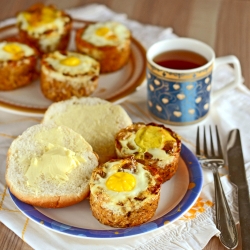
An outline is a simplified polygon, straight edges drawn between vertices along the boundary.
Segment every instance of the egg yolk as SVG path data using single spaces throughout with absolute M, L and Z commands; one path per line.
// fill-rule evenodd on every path
M 6 44 L 3 48 L 3 50 L 11 54 L 12 54 L 12 60 L 16 60 L 20 59 L 23 55 L 23 49 L 19 46 L 18 45 L 13 43 L 8 43 L 10 44 Z
M 79 58 L 72 56 L 70 56 L 64 59 L 60 60 L 60 64 L 67 66 L 76 66 L 80 64 L 81 62 Z
M 110 176 L 106 182 L 106 185 L 108 189 L 113 191 L 120 192 L 129 191 L 133 190 L 136 184 L 136 180 L 134 176 L 132 174 L 124 172 L 118 172 Z
M 95 32 L 95 33 L 98 37 L 99 36 L 103 37 L 107 35 L 110 31 L 110 29 L 106 27 L 102 27 L 98 28 Z
M 141 128 L 137 131 L 135 139 L 135 143 L 140 147 L 140 151 L 144 152 L 151 148 L 162 148 L 166 142 L 167 141 L 175 141 L 175 139 L 171 136 L 169 132 L 164 129 L 164 128 L 156 126 L 146 126 Z
M 47 7 L 43 7 L 41 11 L 39 11 L 32 13 L 25 12 L 24 15 L 24 16 L 28 22 L 29 22 L 30 26 L 38 26 L 49 23 L 53 22 L 56 18 L 57 13 L 56 12 L 56 11 L 51 8 Z
M 12 54 L 16 54 L 22 52 L 22 48 L 19 46 L 15 44 L 7 44 L 2 48 L 7 52 Z

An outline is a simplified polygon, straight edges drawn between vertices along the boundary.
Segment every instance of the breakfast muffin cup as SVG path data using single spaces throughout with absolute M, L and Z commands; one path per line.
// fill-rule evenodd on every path
M 45 97 L 55 102 L 69 99 L 74 96 L 79 97 L 88 96 L 94 92 L 98 85 L 100 66 L 98 62 L 92 58 L 75 52 L 63 51 L 55 51 L 55 52 L 44 54 L 41 61 L 41 89 Z
M 63 11 L 57 9 L 52 5 L 46 6 L 42 4 L 35 4 L 25 11 L 19 12 L 17 16 L 17 25 L 19 32 L 19 36 L 22 41 L 28 44 L 32 45 L 36 47 L 40 54 L 51 52 L 57 50 L 66 50 L 69 42 L 72 25 L 72 18 L 67 14 Z
M 1 78 L 0 85 L 0 91 L 7 90 L 13 90 L 26 85 L 30 84 L 34 79 L 38 77 L 37 66 L 37 55 L 36 50 L 25 44 L 19 42 L 13 41 L 4 41 L 0 43 L 0 74 Z
M 115 144 L 117 156 L 121 158 L 125 158 L 133 155 L 137 161 L 150 167 L 152 171 L 156 171 L 161 177 L 164 182 L 172 178 L 177 171 L 181 148 L 181 143 L 180 136 L 170 129 L 165 127 L 162 125 L 154 123 L 145 124 L 143 123 L 136 123 L 123 129 L 116 135 Z
M 89 24 L 82 28 L 77 30 L 75 40 L 77 50 L 82 53 L 90 56 L 94 58 L 100 62 L 101 69 L 101 73 L 107 73 L 116 71 L 123 67 L 127 63 L 129 59 L 130 54 L 131 36 L 130 31 L 126 27 L 121 24 L 114 22 L 105 22 L 103 23 Z M 122 31 L 124 34 L 121 39 L 117 33 L 115 27 L 122 27 Z
M 119 228 L 131 227 L 139 225 L 148 221 L 153 217 L 158 206 L 160 195 L 160 191 L 161 181 L 158 180 L 157 176 L 152 175 L 145 165 L 138 162 L 132 157 L 124 159 L 115 159 L 98 166 L 93 172 L 90 181 L 90 203 L 93 216 L 103 224 L 114 227 L 121 227 Z

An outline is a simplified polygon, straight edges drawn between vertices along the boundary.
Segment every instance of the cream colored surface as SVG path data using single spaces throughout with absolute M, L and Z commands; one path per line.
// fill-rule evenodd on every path
M 75 131 L 81 134 L 92 147 L 95 152 L 99 155 L 101 163 L 114 157 L 115 157 L 115 152 L 114 139 L 119 130 L 131 124 L 132 122 L 126 111 L 119 105 L 115 105 L 102 99 L 91 97 L 86 98 L 73 98 L 67 101 L 52 104 L 46 112 L 43 121 L 44 124 L 52 123 L 60 125 L 65 125 L 71 128 Z

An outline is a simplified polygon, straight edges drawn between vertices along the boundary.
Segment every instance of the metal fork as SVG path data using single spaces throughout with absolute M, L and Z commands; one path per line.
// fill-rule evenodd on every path
M 223 155 L 217 126 L 215 127 L 216 131 L 217 149 L 217 155 L 215 151 L 211 126 L 209 126 L 210 138 L 210 154 L 208 147 L 206 133 L 206 129 L 204 126 L 204 137 L 203 141 L 204 145 L 203 152 L 200 146 L 199 126 L 197 130 L 196 145 L 196 153 L 200 163 L 205 168 L 212 170 L 214 179 L 215 195 L 216 222 L 217 227 L 221 233 L 219 237 L 221 242 L 225 247 L 229 249 L 233 249 L 237 247 L 238 243 L 238 235 L 235 223 L 232 216 L 228 203 L 226 199 L 222 185 L 219 177 L 218 168 L 223 167 L 224 163 Z

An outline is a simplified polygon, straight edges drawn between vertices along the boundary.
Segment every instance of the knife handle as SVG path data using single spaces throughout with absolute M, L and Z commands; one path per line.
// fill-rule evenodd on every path
M 238 190 L 238 198 L 239 214 L 240 226 L 241 230 L 242 248 L 244 250 L 250 250 L 250 239 L 249 235 L 250 231 L 250 216 L 249 218 L 250 212 L 250 205 L 249 196 L 248 187 L 244 188 L 243 186 L 242 190 L 240 187 Z
M 215 197 L 216 219 L 216 225 L 218 229 L 219 229 L 221 233 L 219 237 L 222 244 L 226 247 L 230 249 L 235 249 L 238 244 L 238 234 L 236 226 L 234 221 L 227 201 L 224 192 L 220 179 L 217 168 L 213 171 L 214 180 L 215 192 Z

